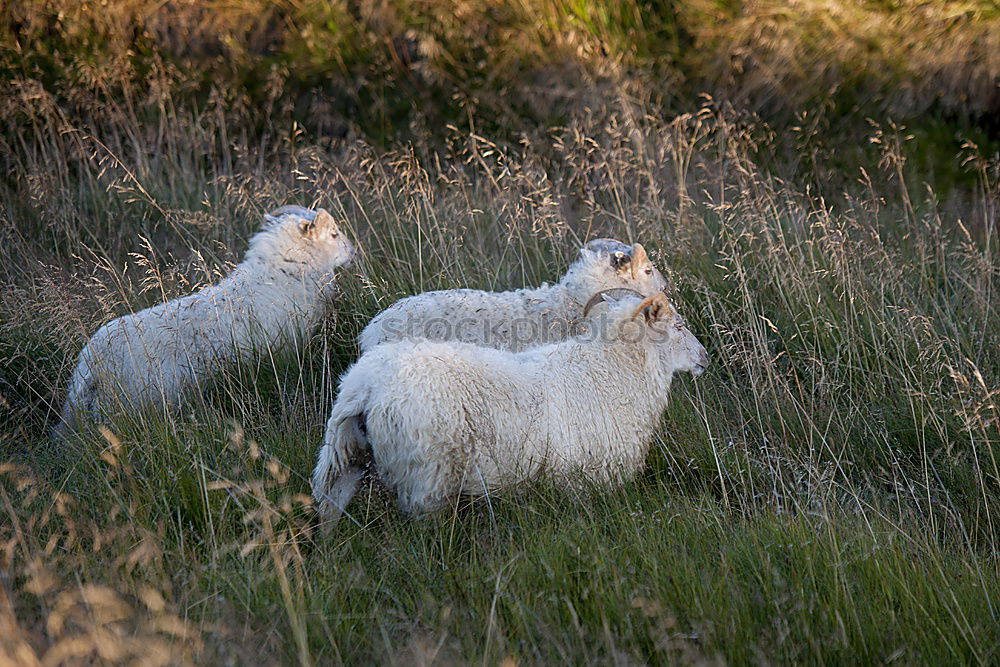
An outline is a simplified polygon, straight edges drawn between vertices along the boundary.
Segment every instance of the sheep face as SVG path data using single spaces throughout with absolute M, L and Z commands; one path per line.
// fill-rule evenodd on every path
M 627 288 L 646 296 L 663 291 L 666 287 L 666 282 L 663 276 L 652 263 L 642 245 L 638 244 L 630 246 L 612 239 L 596 239 L 587 243 L 580 251 L 580 257 L 570 268 L 567 274 L 567 283 L 574 292 L 574 297 L 582 304 L 593 294 L 602 290 L 618 288 Z
M 678 372 L 689 372 L 696 376 L 701 375 L 707 367 L 708 359 L 706 350 L 690 330 L 686 323 L 663 293 L 657 293 L 639 301 L 635 298 L 628 298 L 618 313 L 622 323 L 621 335 L 627 339 L 639 339 L 652 350 L 659 368 L 668 378 Z
M 261 234 L 272 234 L 278 251 L 283 258 L 289 261 L 302 263 L 309 271 L 321 274 L 332 273 L 335 268 L 349 263 L 354 257 L 356 250 L 354 246 L 348 239 L 330 213 L 324 209 L 313 210 L 297 206 L 285 206 L 264 217 L 267 223 Z
M 644 300 L 637 309 L 636 313 L 648 329 L 660 362 L 660 367 L 672 374 L 678 372 L 689 372 L 696 376 L 701 375 L 708 366 L 707 351 L 690 330 L 685 322 L 664 294 L 658 293 Z

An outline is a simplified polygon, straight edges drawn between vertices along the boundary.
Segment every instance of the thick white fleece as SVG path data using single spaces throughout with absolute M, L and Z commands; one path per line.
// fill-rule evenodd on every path
M 679 371 L 701 372 L 707 363 L 705 350 L 660 294 L 658 312 L 630 319 L 641 300 L 629 296 L 612 305 L 604 320 L 592 320 L 590 331 L 568 340 L 514 353 L 457 342 L 418 341 L 383 344 L 364 354 L 343 376 L 312 482 L 321 515 L 335 519 L 354 493 L 363 461 L 370 456 L 381 479 L 396 493 L 401 510 L 419 513 L 439 508 L 458 496 L 484 494 L 545 473 L 568 483 L 581 478 L 609 484 L 633 476 L 643 465 L 658 420 L 665 407 L 672 376 Z
M 663 276 L 650 261 L 641 245 L 629 246 L 611 239 L 595 239 L 582 248 L 578 260 L 572 264 L 563 278 L 557 284 L 500 292 L 460 289 L 429 292 L 405 298 L 379 314 L 365 327 L 359 338 L 362 354 L 378 345 L 392 341 L 427 339 L 440 341 L 455 340 L 506 350 L 517 351 L 563 339 L 571 335 L 582 317 L 584 306 L 590 297 L 599 291 L 616 288 L 629 288 L 646 296 L 661 291 L 667 286 Z
M 326 312 L 333 294 L 333 269 L 350 261 L 355 251 L 327 211 L 286 206 L 265 217 L 267 222 L 252 239 L 243 261 L 223 280 L 196 293 L 115 319 L 101 327 L 84 347 L 72 379 L 59 430 L 63 433 L 76 426 L 78 417 L 97 418 L 113 411 L 136 411 L 156 404 L 172 406 L 201 379 L 225 364 L 302 339 Z

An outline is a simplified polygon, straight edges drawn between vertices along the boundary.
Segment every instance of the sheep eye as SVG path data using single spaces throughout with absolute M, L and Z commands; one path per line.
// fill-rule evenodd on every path
M 651 275 L 653 272 L 653 271 L 652 267 L 648 267 L 644 270 L 647 275 Z
M 331 232 L 331 237 L 335 238 L 339 236 L 339 231 L 335 230 L 334 230 L 332 231 Z

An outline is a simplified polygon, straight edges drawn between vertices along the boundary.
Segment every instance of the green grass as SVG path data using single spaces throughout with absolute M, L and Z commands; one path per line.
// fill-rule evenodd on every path
M 143 470 L 143 446 L 125 442 L 114 465 L 98 464 L 105 482 L 89 485 L 88 502 L 96 515 L 112 507 L 122 510 L 117 520 L 94 517 L 105 542 L 83 535 L 59 559 L 86 582 L 111 576 L 123 599 L 133 602 L 143 586 L 165 586 L 170 601 L 218 652 L 258 651 L 290 661 L 297 654 L 319 662 L 412 661 L 414 655 L 434 655 L 446 662 L 511 657 L 522 663 L 605 663 L 609 661 L 862 662 L 990 663 L 998 640 L 992 605 L 998 593 L 994 566 L 959 547 L 942 547 L 921 531 L 904 531 L 870 505 L 848 513 L 817 507 L 809 511 L 786 511 L 764 504 L 750 512 L 735 512 L 711 494 L 677 486 L 662 455 L 654 455 L 649 475 L 613 494 L 570 495 L 540 484 L 418 523 L 401 518 L 377 489 L 355 507 L 359 525 L 343 524 L 332 536 L 317 536 L 291 494 L 308 490 L 303 479 L 285 469 L 266 470 L 267 454 L 255 460 L 248 449 L 219 455 L 234 444 L 197 428 L 186 428 L 190 442 L 158 436 L 155 469 Z M 299 442 L 304 432 L 271 436 L 261 447 L 279 453 L 292 466 L 310 463 Z M 72 595 L 60 589 L 20 595 L 19 616 L 25 624 L 52 608 L 52 599 Z M 158 634 L 115 618 L 102 623 L 97 612 L 79 624 L 142 636 Z M 268 481 L 212 485 L 222 479 L 256 475 Z M 136 624 L 165 614 L 139 608 Z M 123 460 L 135 460 L 135 471 L 121 473 Z M 294 641 L 295 628 L 302 628 L 303 645 Z M 44 541 L 49 535 L 34 533 L 27 541 Z M 67 541 L 66 530 L 52 533 Z
M 998 17 L 979 4 L 835 3 L 839 22 L 829 22 L 824 4 L 803 3 L 797 15 L 771 6 L 691 1 L 665 4 L 653 15 L 634 2 L 468 3 L 390 3 L 367 15 L 353 5 L 231 3 L 197 7 L 120 2 L 119 13 L 22 2 L 5 18 L 0 70 L 9 74 L 0 111 L 0 581 L 0 661 L 95 659 L 102 662 L 483 664 L 800 663 L 994 664 L 1000 657 L 1000 413 L 1000 334 L 998 221 L 1000 178 L 991 94 L 976 95 L 986 66 L 977 51 Z M 399 515 L 384 489 L 364 488 L 349 520 L 322 535 L 310 509 L 308 480 L 339 376 L 357 356 L 356 335 L 372 315 L 405 294 L 462 286 L 501 290 L 558 279 L 583 242 L 599 235 L 643 243 L 671 282 L 671 296 L 712 359 L 705 376 L 677 380 L 644 474 L 624 488 L 568 493 L 542 480 L 417 522 Z M 242 253 L 263 212 L 287 203 L 325 206 L 344 223 L 361 250 L 357 263 L 341 274 L 337 313 L 306 345 L 225 370 L 176 413 L 127 418 L 59 445 L 48 438 L 79 349 L 103 321 L 214 282 Z M 191 31 L 190 49 L 173 51 L 171 30 Z M 733 48 L 750 68 L 730 69 Z

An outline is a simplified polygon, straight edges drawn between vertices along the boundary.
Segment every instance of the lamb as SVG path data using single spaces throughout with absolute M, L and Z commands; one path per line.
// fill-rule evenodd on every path
M 562 340 L 570 335 L 581 318 L 583 307 L 589 297 L 599 291 L 614 288 L 630 288 L 646 296 L 666 289 L 666 283 L 662 275 L 650 261 L 642 244 L 629 246 L 612 239 L 594 239 L 580 249 L 580 255 L 557 284 L 497 293 L 466 289 L 435 291 L 404 298 L 375 317 L 360 334 L 359 341 L 362 354 L 380 344 L 403 340 L 428 339 L 441 341 L 458 340 L 504 350 L 519 351 L 550 342 Z
M 78 427 L 80 417 L 94 418 L 112 411 L 137 412 L 155 405 L 174 406 L 191 389 L 222 366 L 248 358 L 255 354 L 303 339 L 326 314 L 335 291 L 333 270 L 350 262 L 356 252 L 331 215 L 324 209 L 312 210 L 298 206 L 284 206 L 265 216 L 263 228 L 251 238 L 245 257 L 225 279 L 196 293 L 115 319 L 101 327 L 82 350 L 55 435 L 64 436 Z
M 675 372 L 703 373 L 709 361 L 705 350 L 662 292 L 643 298 L 627 290 L 612 290 L 598 297 L 609 309 L 603 317 L 586 319 L 587 330 L 569 339 L 516 353 L 456 342 L 416 341 L 383 344 L 364 354 L 342 377 L 339 393 L 331 413 L 313 477 L 313 492 L 320 517 L 334 522 L 348 505 L 369 462 L 386 486 L 395 492 L 401 511 L 419 515 L 442 508 L 462 495 L 484 495 L 545 474 L 569 486 L 583 479 L 610 486 L 632 477 L 642 468 Z

